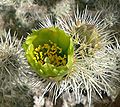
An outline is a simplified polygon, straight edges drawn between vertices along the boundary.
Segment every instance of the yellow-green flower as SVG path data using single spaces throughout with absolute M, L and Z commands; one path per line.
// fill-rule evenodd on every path
M 43 78 L 48 78 L 53 80 L 58 81 L 62 79 L 69 73 L 69 69 L 73 62 L 73 47 L 72 40 L 69 35 L 68 35 L 62 30 L 57 27 L 52 27 L 48 28 L 44 28 L 37 30 L 33 30 L 33 31 L 27 38 L 23 45 L 23 47 L 26 53 L 26 55 L 28 62 L 39 76 Z

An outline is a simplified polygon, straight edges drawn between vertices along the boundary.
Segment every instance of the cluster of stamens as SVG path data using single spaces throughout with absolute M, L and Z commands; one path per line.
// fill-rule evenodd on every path
M 65 54 L 63 56 L 62 48 L 58 47 L 56 43 L 54 43 L 51 41 L 48 42 L 50 43 L 46 43 L 42 45 L 40 45 L 36 48 L 34 50 L 34 58 L 33 59 L 37 62 L 43 65 L 46 63 L 46 58 L 47 60 L 48 58 L 47 63 L 49 63 L 55 66 L 65 66 L 67 62 L 67 58 Z

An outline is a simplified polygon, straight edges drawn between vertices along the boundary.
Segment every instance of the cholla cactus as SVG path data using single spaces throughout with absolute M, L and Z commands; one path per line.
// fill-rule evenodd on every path
M 97 1 L 95 2 L 95 6 L 96 10 L 98 10 L 102 11 L 103 16 L 102 14 L 102 16 L 105 20 L 106 24 L 109 24 L 109 27 L 111 27 L 119 22 L 118 19 L 119 21 L 119 13 L 120 15 L 119 11 L 118 6 L 119 8 L 119 4 L 117 0 L 116 1 L 112 0 L 100 0 L 102 1 Z
M 118 67 L 117 69 L 120 70 L 120 44 L 118 40 L 116 39 L 118 38 L 114 38 L 115 40 L 115 45 L 109 46 L 108 49 L 109 53 L 110 51 L 111 56 L 112 56 L 116 57 L 116 60 Z
M 20 87 L 14 86 L 12 90 L 6 89 L 4 89 L 4 93 L 0 91 L 0 106 L 3 107 L 33 107 L 33 103 L 34 105 L 33 100 L 33 96 L 29 93 L 28 92 L 29 89 L 25 86 Z
M 21 2 L 19 6 L 20 7 L 16 7 L 16 18 L 19 19 L 19 20 L 23 26 L 26 26 L 30 28 L 33 27 L 33 26 L 35 22 L 35 21 L 40 20 L 44 17 L 43 16 L 47 14 L 47 7 L 45 6 L 40 6 L 37 4 L 33 4 L 30 2 Z
M 0 5 L 14 5 L 13 1 L 9 0 L 1 0 L 0 3 Z
M 86 8 L 83 12 L 75 11 L 74 17 L 70 16 L 67 19 L 63 18 L 58 18 L 59 21 L 54 24 L 52 22 L 48 17 L 40 24 L 41 29 L 37 30 L 33 30 L 33 31 L 27 38 L 23 45 L 26 55 L 26 57 L 30 65 L 33 69 L 33 71 L 29 71 L 29 74 L 34 75 L 31 82 L 35 82 L 32 87 L 34 92 L 37 90 L 39 98 L 38 98 L 41 102 L 46 92 L 50 92 L 48 96 L 52 96 L 53 100 L 55 103 L 57 99 L 62 96 L 65 100 L 67 98 L 76 104 L 81 102 L 88 103 L 88 106 L 90 107 L 92 102 L 92 97 L 95 97 L 97 94 L 103 100 L 103 93 L 107 93 L 107 96 L 113 97 L 116 95 L 117 87 L 116 83 L 120 84 L 119 83 L 119 74 L 120 76 L 118 61 L 116 57 L 116 53 L 117 53 L 115 48 L 111 48 L 112 46 L 112 41 L 110 41 L 112 35 L 110 31 L 106 30 L 109 25 L 104 24 L 104 20 L 98 20 L 100 15 L 99 11 L 93 18 L 91 13 L 89 14 Z M 87 97 L 86 102 L 83 101 L 83 95 Z M 114 52 L 114 55 L 111 53 Z M 116 49 L 119 50 L 119 48 Z
M 2 4 L 9 5 L 14 5 L 15 6 L 21 3 L 22 2 L 26 2 L 33 3 L 33 0 L 1 0 L 0 3 L 0 4 L 4 5 Z
M 58 2 L 58 4 L 57 2 L 55 6 L 51 7 L 51 12 L 57 16 L 67 16 L 67 14 L 71 14 L 72 11 L 70 10 L 74 9 L 75 3 L 75 1 L 73 0 L 62 0 Z
M 12 89 L 12 86 L 14 86 L 14 84 L 18 84 L 17 80 L 18 80 L 19 73 L 19 69 L 21 65 L 20 57 L 22 57 L 20 53 L 21 53 L 21 39 L 19 42 L 16 37 L 17 36 L 11 37 L 10 31 L 9 29 L 8 33 L 4 32 L 6 33 L 2 36 L 1 34 L 0 45 L 0 83 L 1 85 L 0 89 Z
M 68 17 L 68 19 L 60 19 L 61 26 L 65 31 L 71 35 L 74 41 L 75 47 L 75 56 L 76 62 L 75 60 L 75 65 L 78 70 L 77 71 L 77 75 L 79 75 L 80 76 L 76 76 L 77 80 L 77 82 L 80 81 L 81 83 L 82 84 L 78 87 L 81 89 L 85 89 L 86 90 L 89 104 L 91 103 L 91 96 L 93 96 L 93 93 L 97 93 L 101 99 L 103 97 L 102 91 L 104 91 L 108 96 L 113 97 L 115 96 L 117 89 L 115 88 L 119 85 L 116 86 L 116 83 L 120 84 L 119 83 L 119 73 L 120 75 L 119 69 L 118 71 L 119 66 L 116 61 L 118 58 L 116 59 L 117 50 L 114 48 L 108 49 L 111 47 L 112 41 L 110 41 L 110 39 L 112 36 L 111 32 L 105 29 L 110 25 L 108 25 L 104 24 L 104 20 L 99 20 L 100 13 L 98 11 L 94 17 L 89 13 L 87 9 L 81 13 L 80 13 L 78 9 L 75 13 L 74 17 Z M 114 50 L 114 54 L 115 55 L 111 54 Z M 81 81 L 80 79 L 81 77 Z
M 18 40 L 16 35 L 11 36 L 10 31 L 10 29 L 7 34 L 6 30 L 3 35 L 0 35 L 0 106 L 3 107 L 14 107 L 18 106 L 23 107 L 28 107 L 28 105 L 32 107 L 33 102 L 32 100 L 32 96 L 28 95 L 28 89 L 23 83 L 21 79 L 23 79 L 23 67 L 25 71 L 26 70 L 28 66 L 25 64 L 24 59 L 24 55 L 22 51 L 21 43 L 22 39 L 20 40 Z M 27 103 L 30 102 L 32 103 Z

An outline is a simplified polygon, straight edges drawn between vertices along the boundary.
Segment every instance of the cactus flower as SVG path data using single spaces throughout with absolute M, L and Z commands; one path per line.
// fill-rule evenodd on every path
M 69 72 L 68 70 L 71 65 L 73 62 L 73 46 L 72 41 L 69 35 L 68 35 L 62 30 L 57 27 L 51 27 L 49 28 L 44 28 L 37 30 L 33 30 L 33 31 L 27 38 L 23 45 L 23 47 L 25 51 L 27 59 L 29 63 L 38 75 L 43 78 L 48 78 L 53 80 L 58 81 L 64 78 Z

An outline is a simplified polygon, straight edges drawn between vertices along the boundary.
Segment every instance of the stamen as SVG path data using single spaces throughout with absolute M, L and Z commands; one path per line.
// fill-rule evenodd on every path
M 47 63 L 49 62 L 49 63 L 54 65 L 55 66 L 65 66 L 67 62 L 67 58 L 65 54 L 63 56 L 62 49 L 63 48 L 58 47 L 56 43 L 54 43 L 51 41 L 48 42 L 50 43 L 46 43 L 42 45 L 39 45 L 36 49 L 35 47 L 33 54 L 34 52 L 34 56 L 33 59 L 40 64 L 42 64 L 42 65 L 46 63 L 46 58 L 49 60 Z

